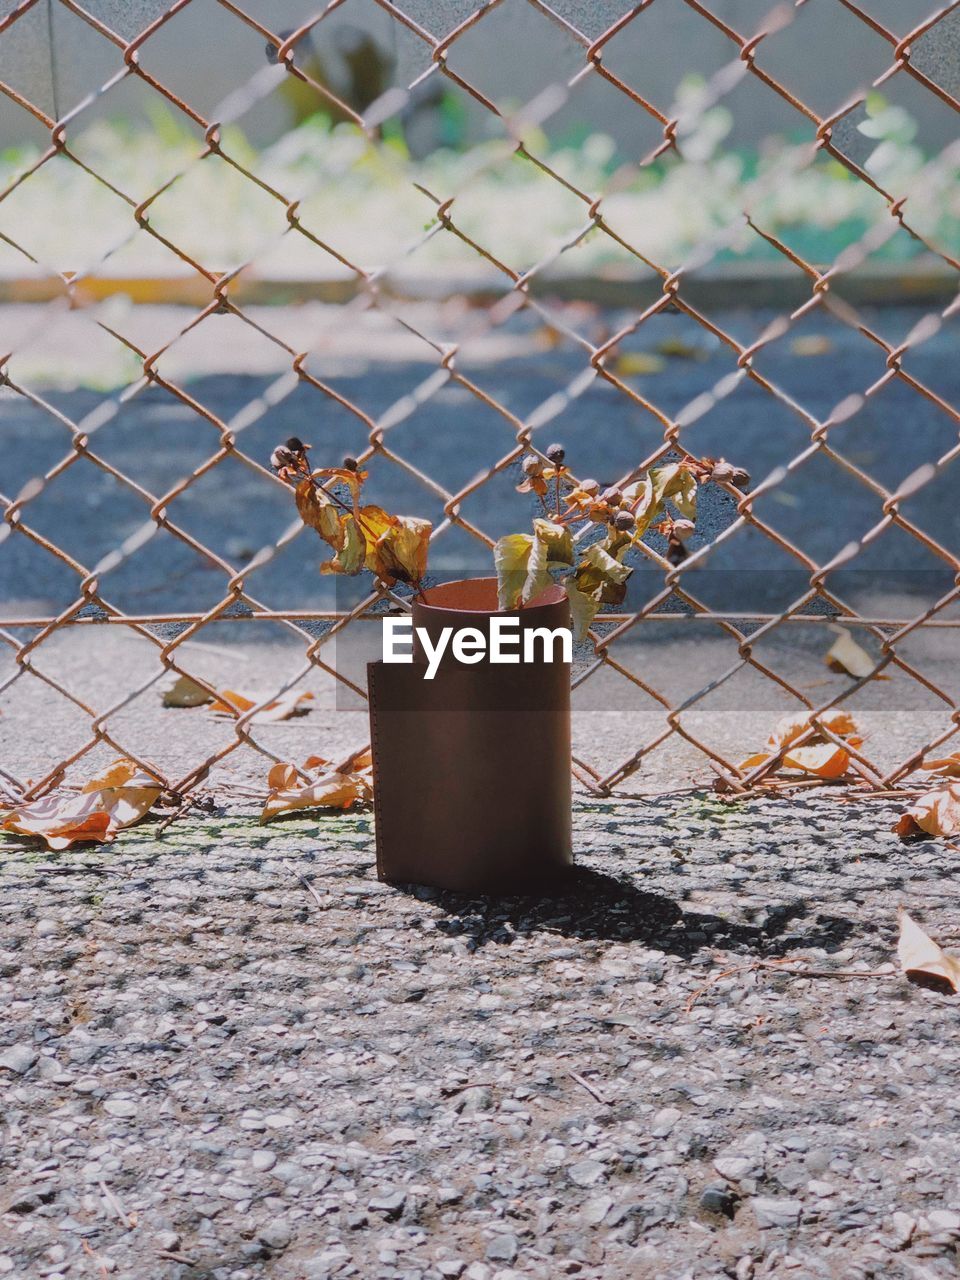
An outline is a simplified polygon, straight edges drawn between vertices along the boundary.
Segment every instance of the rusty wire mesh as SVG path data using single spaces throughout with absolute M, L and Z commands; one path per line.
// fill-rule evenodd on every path
M 960 724 L 955 700 L 897 650 L 917 630 L 946 622 L 947 608 L 960 598 L 957 554 L 902 511 L 904 501 L 940 476 L 960 452 L 958 443 L 892 490 L 844 453 L 834 431 L 893 381 L 938 407 L 957 427 L 960 412 L 910 371 L 909 356 L 956 317 L 957 303 L 933 310 L 896 344 L 870 326 L 837 286 L 892 235 L 905 233 L 953 272 L 959 265 L 952 249 L 913 223 L 909 190 L 885 190 L 837 141 L 841 123 L 863 106 L 860 91 L 824 116 L 764 66 L 763 51 L 793 21 L 800 6 L 772 8 L 752 31 L 735 31 L 706 0 L 681 0 L 687 10 L 729 42 L 729 61 L 706 83 L 697 111 L 722 100 L 745 75 L 753 78 L 816 130 L 813 142 L 784 158 L 787 165 L 811 165 L 826 156 L 875 192 L 887 216 L 826 266 L 808 261 L 750 214 L 770 173 L 742 192 L 748 228 L 804 280 L 806 299 L 768 324 L 758 339 L 746 345 L 692 302 L 686 284 L 743 226 L 721 228 L 682 265 L 658 263 L 605 212 L 609 193 L 583 189 L 536 150 L 530 139 L 586 77 L 600 77 L 622 96 L 624 108 L 655 124 L 659 139 L 637 166 L 641 169 L 671 152 L 683 159 L 684 122 L 611 67 L 618 37 L 656 1 L 617 6 L 605 31 L 591 37 L 544 0 L 525 1 L 583 55 L 577 72 L 507 113 L 452 65 L 456 44 L 500 7 L 500 0 L 480 4 L 439 38 L 390 0 L 377 0 L 378 7 L 422 43 L 430 59 L 422 81 L 441 76 L 497 119 L 501 146 L 481 163 L 519 156 L 580 203 L 583 218 L 573 232 L 519 272 L 458 221 L 457 192 L 421 190 L 435 217 L 402 255 L 408 261 L 437 237 L 452 236 L 498 274 L 503 286 L 482 308 L 482 324 L 494 332 L 522 308 L 535 313 L 583 356 L 580 374 L 523 418 L 458 367 L 458 349 L 417 326 L 416 314 L 386 301 L 387 267 L 367 268 L 300 218 L 300 198 L 271 185 L 223 142 L 224 126 L 275 89 L 277 67 L 353 125 L 371 147 L 379 147 L 379 132 L 418 86 L 389 89 L 361 114 L 300 65 L 297 48 L 348 0 L 332 0 L 289 35 L 274 30 L 232 0 L 216 0 L 223 22 L 242 23 L 272 51 L 272 71 L 236 86 L 219 119 L 208 119 L 147 69 L 149 43 L 196 0 L 175 0 L 133 37 L 121 34 L 74 0 L 58 2 L 118 53 L 117 74 L 57 120 L 20 88 L 0 83 L 6 98 L 50 131 L 47 149 L 0 193 L 0 234 L 8 247 L 33 264 L 31 250 L 3 231 L 4 202 L 52 162 L 76 164 L 127 206 L 130 236 L 150 236 L 179 263 L 202 302 L 194 316 L 156 350 L 143 349 L 121 331 L 98 323 L 141 364 L 140 376 L 119 395 L 105 398 L 77 421 L 11 372 L 12 351 L 2 358 L 3 386 L 63 428 L 63 459 L 15 493 L 1 493 L 5 535 L 29 540 L 76 575 L 76 599 L 55 616 L 4 617 L 0 634 L 16 662 L 0 693 L 18 681 L 42 681 L 89 718 L 89 737 L 38 778 L 24 778 L 16 761 L 5 762 L 0 777 L 10 799 L 36 796 L 61 782 L 91 752 L 104 745 L 156 772 L 112 727 L 117 714 L 171 673 L 195 676 L 186 646 L 200 631 L 232 616 L 280 624 L 304 646 L 303 664 L 271 697 L 294 688 L 316 670 L 347 680 L 326 657 L 327 646 L 385 594 L 376 590 L 349 611 L 275 609 L 260 599 L 256 581 L 303 528 L 295 521 L 285 536 L 240 569 L 177 522 L 177 499 L 228 458 L 252 470 L 266 486 L 278 484 L 263 459 L 243 451 L 237 430 L 162 370 L 164 354 L 211 316 L 230 314 L 282 349 L 290 366 L 266 397 L 274 405 L 304 386 L 316 395 L 318 410 L 333 401 L 360 423 L 368 441 L 360 461 L 400 468 L 442 503 L 444 518 L 433 531 L 435 543 L 456 527 L 489 548 L 494 540 L 464 510 L 469 499 L 531 448 L 544 448 L 544 429 L 600 379 L 660 427 L 661 441 L 623 481 L 661 459 L 688 456 L 684 432 L 747 379 L 802 425 L 808 443 L 785 465 L 745 492 L 726 486 L 736 513 L 716 538 L 676 566 L 651 546 L 644 551 L 660 582 L 641 608 L 594 632 L 595 657 L 575 678 L 581 687 L 603 669 L 631 683 L 661 708 L 660 729 L 610 768 L 579 758 L 574 769 L 587 788 L 608 795 L 641 767 L 646 757 L 672 738 L 684 738 L 739 790 L 757 780 L 692 730 L 688 712 L 745 666 L 775 684 L 809 712 L 813 725 L 889 666 L 918 682 L 942 705 L 941 727 L 891 767 L 852 749 L 852 767 L 867 787 L 889 787 L 911 771 L 925 751 L 949 738 Z M 335 259 L 350 277 L 337 324 L 374 310 L 421 343 L 436 372 L 376 417 L 326 381 L 318 361 L 245 308 L 241 285 L 246 263 L 221 273 L 163 234 L 152 220 L 153 205 L 194 169 L 216 158 L 275 202 L 285 221 L 282 232 Z M 125 79 L 135 79 L 203 131 L 204 145 L 190 164 L 148 194 L 126 192 L 70 148 L 76 129 L 97 98 Z M 883 353 L 883 375 L 818 417 L 758 368 L 760 353 L 814 313 L 855 329 Z M 817 455 L 869 490 L 876 499 L 876 523 L 864 536 L 827 563 L 818 563 L 756 512 L 758 500 Z M 450 491 L 391 445 L 391 431 L 450 383 L 482 402 L 510 429 L 514 445 L 458 491 Z M 543 300 L 535 286 L 548 268 L 590 234 L 604 236 L 657 283 L 657 294 L 625 325 L 597 340 L 588 338 Z M 216 446 L 202 464 L 157 494 L 99 454 L 95 435 L 129 401 L 150 386 L 162 388 L 209 431 Z M 106 472 L 144 504 L 144 526 L 95 564 L 83 564 L 31 525 L 31 504 L 52 481 L 83 459 Z M 728 348 L 733 371 L 700 391 L 680 413 L 667 413 L 650 392 L 619 375 L 611 355 L 626 339 L 666 312 L 683 314 Z M 891 527 L 898 528 L 954 576 L 954 588 L 910 617 L 863 617 L 836 592 L 830 578 Z M 66 627 L 126 627 L 155 646 L 156 668 L 144 682 L 111 705 L 93 707 L 33 661 L 48 637 Z M 110 601 L 109 573 L 139 551 L 157 528 L 172 534 L 222 575 L 222 597 L 206 612 L 126 613 Z M 880 654 L 873 672 L 818 701 L 758 657 L 758 642 L 786 622 L 826 623 L 838 618 L 875 639 Z M 804 573 L 805 589 L 788 607 L 773 612 L 716 611 L 698 597 L 695 574 L 705 555 L 747 528 L 770 542 Z M 658 690 L 655 666 L 642 677 L 618 659 L 619 645 L 641 625 L 683 615 L 717 629 L 729 640 L 730 668 L 678 702 Z M 889 48 L 889 63 L 874 85 L 908 77 L 955 113 L 960 102 L 911 56 L 919 41 L 957 8 L 957 0 L 894 33 L 853 0 L 836 2 Z M 276 761 L 253 721 L 262 704 L 236 716 L 222 745 L 163 783 L 187 797 L 219 763 L 244 746 Z M 97 263 L 58 276 L 54 295 L 79 309 L 88 303 Z M 957 162 L 957 143 L 930 161 L 915 183 L 935 182 Z M 6 40 L 41 0 L 21 0 L 0 21 L 0 40 Z M 309 622 L 331 623 L 319 636 Z M 171 638 L 159 625 L 180 624 Z

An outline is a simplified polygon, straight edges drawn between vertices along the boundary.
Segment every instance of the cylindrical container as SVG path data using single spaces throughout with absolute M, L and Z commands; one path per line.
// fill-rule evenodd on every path
M 515 664 L 493 664 L 488 655 L 470 666 L 456 661 L 448 646 L 433 679 L 426 679 L 426 653 L 417 636 L 412 665 L 373 663 L 368 667 L 378 872 L 381 879 L 491 894 L 543 890 L 559 883 L 572 864 L 571 811 L 570 671 L 557 642 L 550 647 L 555 661 L 544 660 L 549 640 L 538 636 L 534 661 L 524 662 L 524 633 L 540 627 L 550 632 L 570 626 L 569 606 L 563 589 L 554 586 L 527 607 L 505 613 L 498 610 L 495 578 L 453 582 L 429 589 L 413 606 L 413 628 L 424 628 L 434 646 L 444 628 L 475 628 L 489 639 L 491 619 L 509 616 L 518 620 Z

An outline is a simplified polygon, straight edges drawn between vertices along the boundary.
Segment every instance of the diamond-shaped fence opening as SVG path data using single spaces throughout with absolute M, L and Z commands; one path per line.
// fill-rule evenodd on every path
M 612 485 L 659 461 L 722 456 L 750 474 L 745 483 L 705 486 L 684 561 L 651 529 L 620 609 L 600 617 L 575 660 L 575 776 L 591 790 L 683 784 L 719 773 L 736 789 L 761 775 L 742 766 L 781 714 L 845 708 L 862 717 L 867 734 L 853 764 L 864 786 L 889 787 L 960 728 L 955 678 L 960 532 L 957 514 L 956 247 L 960 213 L 956 3 L 890 30 L 880 6 L 846 0 L 757 12 L 748 31 L 720 0 L 655 0 L 603 7 L 583 0 L 347 0 L 333 4 L 220 0 L 24 0 L 0 17 L 0 429 L 2 794 L 30 796 L 127 753 L 186 795 L 206 782 L 255 790 L 272 760 L 344 756 L 364 738 L 363 661 L 374 652 L 379 612 L 404 603 L 381 589 L 336 590 L 315 570 L 325 553 L 268 467 L 272 446 L 293 433 L 310 442 L 319 465 L 355 455 L 369 471 L 369 500 L 433 520 L 432 572 L 448 576 L 489 567 L 491 541 L 526 524 L 529 501 L 515 494 L 522 452 L 562 439 L 574 472 Z M 213 688 L 242 688 L 260 706 L 283 692 L 310 693 L 310 713 L 284 724 L 163 708 L 159 693 L 183 673 Z M 882 682 L 823 666 L 837 631 L 854 635 Z

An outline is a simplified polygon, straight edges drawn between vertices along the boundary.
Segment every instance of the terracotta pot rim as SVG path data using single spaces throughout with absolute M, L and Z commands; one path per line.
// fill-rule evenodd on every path
M 567 597 L 564 588 L 554 583 L 531 602 L 519 608 L 504 610 L 499 608 L 497 600 L 497 577 L 485 576 L 455 580 L 426 588 L 422 597 L 414 600 L 415 609 L 427 613 L 458 613 L 476 615 L 528 615 L 534 611 L 551 608 L 566 601 Z M 485 603 L 455 603 L 458 588 L 461 593 L 488 596 Z M 448 593 L 454 597 L 454 602 L 445 602 L 442 597 Z

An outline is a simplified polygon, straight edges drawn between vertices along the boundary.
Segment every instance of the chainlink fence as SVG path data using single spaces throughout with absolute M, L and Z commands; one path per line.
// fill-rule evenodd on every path
M 905 508 L 923 489 L 939 484 L 960 451 L 952 442 L 896 481 L 844 447 L 844 427 L 896 385 L 899 404 L 925 401 L 957 432 L 960 414 L 942 387 L 928 385 L 912 366 L 913 356 L 956 323 L 957 302 L 934 302 L 894 340 L 844 286 L 891 241 L 904 242 L 942 282 L 957 270 L 956 243 L 930 213 L 955 181 L 960 145 L 953 141 L 887 185 L 851 142 L 869 94 L 906 84 L 957 114 L 956 76 L 932 50 L 956 50 L 955 2 L 925 14 L 906 4 L 896 31 L 878 19 L 876 3 L 831 0 L 830 7 L 885 56 L 865 87 L 851 62 L 846 93 L 829 111 L 809 105 L 783 61 L 768 55 L 820 0 L 772 7 L 741 30 L 719 0 L 676 0 L 686 20 L 728 52 L 692 92 L 655 102 L 618 51 L 667 0 L 582 5 L 525 0 L 574 64 L 497 93 L 465 73 L 456 55 L 508 2 L 423 6 L 331 0 L 291 30 L 273 30 L 268 6 L 215 0 L 217 26 L 238 24 L 260 50 L 260 69 L 238 79 L 212 116 L 152 68 L 151 48 L 187 21 L 198 0 L 124 5 L 26 0 L 3 6 L 0 47 L 14 48 L 20 26 L 65 10 L 85 41 L 108 48 L 115 70 L 73 102 L 50 104 L 30 73 L 0 85 L 9 111 L 43 134 L 46 142 L 0 191 L 5 300 L 83 312 L 117 293 L 137 297 L 136 271 L 104 271 L 134 245 L 147 255 L 151 279 L 169 264 L 171 297 L 193 308 L 156 346 L 138 338 L 135 326 L 96 311 L 97 336 L 137 363 L 136 375 L 118 391 L 74 401 L 49 394 L 19 370 L 16 339 L 1 360 L 5 403 L 44 420 L 62 437 L 62 456 L 11 488 L 0 478 L 4 541 L 25 540 L 71 575 L 73 598 L 62 610 L 4 609 L 0 634 L 11 661 L 0 694 L 34 681 L 88 720 L 88 734 L 38 775 L 19 758 L 4 761 L 0 783 L 8 799 L 30 798 L 82 773 L 85 758 L 104 745 L 157 773 L 152 756 L 118 729 L 124 711 L 177 675 L 198 679 L 190 643 L 233 620 L 281 627 L 302 646 L 302 663 L 252 709 L 234 713 L 219 744 L 162 781 L 184 798 L 242 747 L 279 760 L 277 741 L 260 733 L 256 718 L 263 705 L 315 676 L 350 680 L 331 658 L 332 646 L 388 598 L 407 608 L 403 595 L 374 590 L 348 608 L 276 605 L 261 587 L 294 540 L 310 572 L 319 556 L 292 510 L 286 534 L 240 561 L 179 517 L 189 491 L 239 464 L 271 502 L 281 488 L 263 452 L 245 447 L 244 432 L 296 396 L 310 395 L 313 413 L 349 420 L 361 463 L 379 477 L 397 473 L 443 510 L 433 532 L 434 552 L 459 535 L 488 550 L 501 530 L 484 529 L 480 498 L 491 484 L 516 484 L 518 459 L 563 435 L 562 419 L 598 384 L 627 402 L 652 439 L 627 473 L 600 478 L 624 483 L 657 461 L 699 456 L 691 432 L 746 384 L 768 400 L 773 421 L 793 423 L 799 443 L 787 461 L 740 489 L 724 483 L 725 517 L 676 565 L 653 537 L 644 549 L 643 599 L 597 621 L 589 659 L 574 673 L 578 690 L 599 676 L 630 684 L 656 711 L 657 725 L 616 762 L 576 758 L 575 774 L 595 794 L 614 792 L 668 742 L 684 739 L 736 790 L 749 789 L 771 765 L 747 770 L 695 731 L 695 710 L 744 669 L 772 683 L 832 741 L 823 713 L 851 705 L 878 676 L 895 672 L 917 683 L 938 708 L 932 727 L 892 762 L 851 747 L 852 767 L 866 787 L 888 789 L 958 729 L 957 703 L 906 651 L 917 632 L 956 627 L 958 548 L 942 529 L 922 527 Z M 313 180 L 307 166 L 289 190 L 231 138 L 231 127 L 291 84 L 351 140 L 343 181 L 369 160 L 415 191 L 426 212 L 418 232 L 371 265 L 361 245 L 305 214 Z M 618 194 L 649 172 L 696 170 L 697 125 L 747 81 L 795 120 L 799 140 L 736 182 L 737 216 L 704 232 L 682 260 L 658 261 L 638 221 L 618 217 Z M 321 260 L 336 271 L 327 328 L 342 334 L 376 316 L 380 333 L 400 335 L 433 369 L 375 411 L 324 372 L 322 353 L 262 302 L 255 278 L 259 261 L 294 244 L 298 262 Z M 474 262 L 484 281 L 468 298 L 470 340 L 505 333 L 524 315 L 577 359 L 573 374 L 525 411 L 459 360 L 460 350 L 395 281 L 454 239 L 459 276 L 433 278 L 433 306 L 466 296 L 463 264 Z M 132 84 L 191 128 L 198 142 L 188 160 L 149 189 L 127 189 L 104 153 L 74 145 L 92 111 L 119 86 Z M 242 323 L 281 353 L 285 369 L 247 402 L 222 413 L 169 370 L 178 345 L 223 315 Z M 325 23 L 350 10 L 394 24 L 421 49 L 423 68 L 409 83 L 378 84 L 362 108 L 319 77 L 305 51 L 323 48 Z M 879 353 L 883 369 L 870 385 L 843 388 L 828 413 L 805 404 L 765 369 L 763 354 L 814 318 L 852 332 Z M 819 560 L 778 529 L 763 503 L 813 460 L 868 494 L 874 518 L 834 556 Z M 79 171 L 115 217 L 87 261 L 51 266 L 9 209 L 53 172 L 65 183 Z M 583 182 L 585 171 L 542 144 L 552 118 L 599 79 L 650 145 L 596 186 Z M 172 452 L 167 485 L 154 490 L 97 444 L 132 403 L 159 390 L 210 446 L 201 463 L 181 472 Z M 841 190 L 868 190 L 877 216 L 846 237 L 829 262 L 803 251 L 764 217 L 780 184 L 809 170 Z M 41 660 L 50 638 L 71 629 L 126 629 L 154 648 L 154 667 L 135 688 L 96 704 Z M 457 489 L 432 477 L 429 456 L 403 452 L 398 429 L 452 389 L 482 404 L 496 422 L 480 471 Z M 142 506 L 141 521 L 89 564 L 70 554 L 69 539 L 38 528 L 30 509 L 60 477 L 76 478 L 61 513 L 65 527 L 91 465 Z M 111 575 L 136 559 L 159 532 L 204 561 L 219 584 L 216 601 L 204 609 L 130 610 L 112 600 Z M 858 612 L 839 586 L 860 556 L 893 528 L 944 576 L 944 590 L 895 616 Z M 872 668 L 824 691 L 798 685 L 763 657 L 763 639 L 794 624 L 823 629 L 840 622 L 871 648 Z M 395 145 L 392 125 L 435 85 L 466 101 L 480 124 L 462 146 L 457 189 L 430 187 L 430 164 Z M 725 372 L 692 366 L 692 392 L 680 408 L 659 405 L 656 378 L 634 377 L 622 356 L 665 316 L 679 316 L 726 354 Z M 163 219 L 164 204 L 213 167 L 234 190 L 249 189 L 279 220 L 264 242 L 227 255 L 204 252 L 196 227 L 214 244 L 228 229 L 204 200 L 187 196 L 192 229 Z M 723 638 L 730 661 L 679 699 L 659 689 L 656 647 L 641 668 L 619 655 L 664 622 L 681 621 Z M 785 606 L 745 609 L 731 577 L 726 601 L 700 592 L 697 574 L 732 541 L 747 538 L 769 548 L 798 589 Z M 586 246 L 609 248 L 638 282 L 620 293 L 615 325 L 589 324 L 550 293 L 556 270 Z M 751 341 L 701 289 L 704 272 L 734 246 L 742 256 L 754 247 L 780 290 Z M 506 164 L 528 166 L 542 192 L 555 188 L 578 214 L 566 234 L 539 234 L 535 203 L 513 214 L 495 179 Z M 538 250 L 523 267 L 509 261 L 498 229 L 514 215 Z M 54 182 L 40 212 L 49 243 L 70 240 Z M 733 438 L 726 456 L 753 474 L 755 462 Z M 159 430 L 142 439 L 144 451 L 170 448 Z M 826 504 L 807 519 L 828 525 L 835 516 Z M 827 52 L 800 39 L 808 64 Z M 527 527 L 520 499 L 515 528 Z

